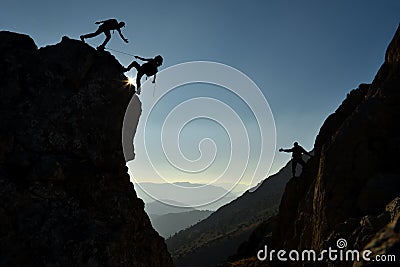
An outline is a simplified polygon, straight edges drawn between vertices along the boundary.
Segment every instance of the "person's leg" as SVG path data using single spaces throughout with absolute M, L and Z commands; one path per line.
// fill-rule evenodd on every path
M 136 67 L 135 68 L 138 72 L 140 68 L 139 62 L 138 64 L 136 61 L 134 61 L 130 64 L 129 64 L 127 68 L 125 68 L 125 71 L 129 71 L 132 67 Z
M 85 38 L 91 38 L 97 36 L 102 33 L 102 30 L 98 29 L 96 32 L 87 34 L 85 35 L 81 35 L 80 38 L 83 42 Z
M 99 49 L 104 50 L 105 46 L 111 38 L 111 34 L 109 30 L 108 31 L 104 31 L 105 36 L 106 34 L 106 39 L 104 41 L 98 48 Z
M 307 166 L 305 162 L 301 157 L 299 160 L 298 158 L 298 162 L 302 167 L 302 171 L 303 173 L 304 169 L 306 169 L 306 165 Z
M 292 159 L 292 177 L 297 177 L 295 176 L 296 172 L 297 161 L 294 159 Z
M 298 163 L 302 166 L 303 170 L 306 166 L 306 163 L 305 162 L 301 157 L 298 161 Z
M 144 73 L 139 70 L 138 71 L 137 75 L 136 80 L 137 94 L 140 95 L 141 91 L 141 79 L 144 74 Z

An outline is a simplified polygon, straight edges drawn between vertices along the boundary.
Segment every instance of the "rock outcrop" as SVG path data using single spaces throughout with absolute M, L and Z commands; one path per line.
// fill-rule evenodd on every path
M 236 262 L 231 266 L 256 266 L 260 264 L 255 257 L 258 250 L 267 245 L 272 249 L 299 250 L 312 249 L 320 251 L 329 247 L 337 248 L 336 241 L 340 238 L 346 239 L 348 249 L 371 249 L 375 254 L 384 253 L 392 253 L 400 260 L 399 215 L 400 177 L 398 167 L 398 160 L 400 152 L 400 125 L 397 120 L 400 116 L 400 26 L 387 50 L 384 63 L 378 72 L 372 84 L 363 84 L 351 91 L 336 112 L 328 117 L 317 136 L 314 146 L 315 156 L 308 161 L 307 168 L 300 177 L 289 181 L 282 198 L 278 216 L 263 225 L 252 235 L 253 241 L 243 245 L 237 254 L 230 258 L 228 262 Z M 352 266 L 353 262 L 338 261 L 334 262 L 276 262 L 267 263 L 273 266 L 284 265 L 305 266 Z M 369 263 L 355 262 L 356 266 L 363 266 Z
M 172 261 L 163 240 L 151 226 L 149 219 L 145 213 L 143 201 L 138 199 L 128 176 L 121 144 L 121 132 L 125 109 L 133 96 L 135 103 L 141 103 L 125 86 L 126 77 L 122 73 L 122 67 L 114 57 L 107 52 L 99 52 L 84 43 L 64 37 L 60 43 L 38 49 L 32 39 L 25 35 L 2 31 L 0 35 L 0 266 L 172 266 Z

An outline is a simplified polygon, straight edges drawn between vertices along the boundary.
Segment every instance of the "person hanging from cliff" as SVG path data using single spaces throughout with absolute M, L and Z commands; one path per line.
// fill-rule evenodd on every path
M 153 58 L 148 59 L 137 56 L 135 56 L 135 58 L 145 62 L 144 64 L 140 65 L 138 62 L 134 61 L 128 65 L 129 66 L 124 69 L 124 73 L 125 72 L 129 71 L 132 67 L 136 68 L 137 72 L 136 79 L 137 94 L 140 95 L 141 91 L 141 78 L 145 75 L 148 77 L 154 76 L 153 81 L 151 82 L 155 83 L 156 79 L 156 75 L 158 71 L 158 67 L 160 67 L 161 66 L 163 62 L 163 58 L 159 55 L 158 55 Z
M 302 157 L 303 154 L 307 155 L 310 157 L 312 157 L 313 156 L 309 153 L 302 147 L 297 143 L 299 142 L 294 142 L 294 146 L 293 147 L 289 149 L 285 149 L 281 148 L 280 147 L 279 152 L 287 152 L 292 153 L 292 176 L 295 177 L 297 163 L 301 165 L 303 169 L 305 168 L 306 164 Z
M 111 34 L 110 31 L 112 30 L 114 34 L 114 30 L 118 30 L 117 31 L 122 39 L 125 43 L 128 43 L 128 39 L 125 38 L 121 32 L 121 28 L 125 27 L 125 22 L 121 21 L 122 22 L 119 22 L 115 19 L 107 19 L 109 20 L 99 21 L 95 22 L 95 24 L 101 24 L 95 32 L 83 35 L 80 36 L 80 39 L 85 43 L 84 39 L 87 38 L 91 38 L 99 35 L 103 32 L 106 36 L 106 38 L 104 41 L 101 45 L 96 48 L 99 50 L 104 50 L 105 46 L 111 38 Z

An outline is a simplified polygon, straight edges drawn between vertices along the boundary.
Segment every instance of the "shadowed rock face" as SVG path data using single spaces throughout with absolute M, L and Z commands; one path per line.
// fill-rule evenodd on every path
M 230 258 L 230 262 L 236 261 L 235 265 L 226 264 L 226 266 L 257 266 L 256 252 L 267 244 L 270 249 L 300 250 L 311 249 L 318 251 L 328 247 L 337 248 L 336 241 L 340 238 L 347 239 L 347 248 L 362 250 L 367 248 L 378 254 L 383 252 L 396 254 L 396 258 L 400 259 L 399 215 L 400 179 L 399 170 L 400 138 L 400 60 L 400 26 L 386 52 L 385 61 L 378 72 L 372 84 L 363 84 L 351 91 L 336 112 L 329 116 L 321 128 L 314 145 L 315 156 L 308 161 L 306 169 L 299 178 L 289 180 L 281 201 L 278 216 L 267 221 L 254 232 L 250 240 L 239 249 L 238 253 Z M 295 266 L 352 266 L 354 262 L 338 262 L 334 263 L 320 262 L 290 262 Z M 280 266 L 282 262 L 269 263 L 273 266 Z M 356 263 L 357 266 L 370 266 L 366 263 Z
M 115 58 L 107 52 L 99 52 L 81 42 L 64 37 L 59 44 L 38 49 L 31 38 L 25 35 L 2 31 L 0 35 L 0 266 L 172 266 L 172 261 L 163 240 L 153 229 L 145 212 L 142 200 L 138 199 L 128 176 L 121 144 L 121 132 L 125 109 L 133 96 L 125 85 L 125 77 L 122 73 L 122 67 Z M 141 104 L 135 95 L 133 102 Z

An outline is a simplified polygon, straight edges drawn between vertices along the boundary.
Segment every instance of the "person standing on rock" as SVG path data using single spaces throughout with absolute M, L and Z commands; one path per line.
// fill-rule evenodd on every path
M 143 75 L 150 77 L 150 76 L 154 76 L 153 81 L 151 82 L 155 83 L 156 77 L 156 75 L 158 71 L 158 67 L 162 65 L 163 61 L 163 58 L 159 55 L 156 56 L 156 57 L 148 59 L 137 56 L 135 56 L 135 58 L 143 61 L 147 61 L 143 64 L 141 66 L 138 62 L 134 61 L 125 68 L 124 71 L 125 72 L 129 71 L 132 67 L 135 67 L 137 71 L 136 79 L 137 93 L 139 95 L 140 95 L 141 89 L 141 79 Z
M 103 32 L 106 36 L 106 38 L 104 41 L 101 45 L 96 48 L 99 50 L 104 50 L 105 46 L 111 38 L 111 29 L 114 33 L 114 30 L 118 30 L 117 31 L 124 42 L 128 43 L 128 39 L 125 38 L 121 32 L 121 28 L 125 26 L 125 24 L 123 21 L 119 22 L 115 19 L 107 19 L 109 20 L 95 22 L 95 24 L 101 24 L 97 30 L 93 33 L 90 33 L 85 35 L 81 35 L 80 38 L 84 43 L 84 38 L 91 38 L 99 35 Z
M 309 153 L 302 147 L 297 143 L 299 142 L 294 142 L 294 146 L 293 147 L 289 149 L 285 149 L 281 148 L 280 147 L 279 152 L 287 152 L 292 153 L 292 176 L 295 177 L 296 169 L 297 164 L 299 164 L 303 167 L 301 168 L 305 168 L 306 164 L 302 157 L 303 154 L 305 154 L 309 156 L 310 157 L 312 157 L 313 156 Z

